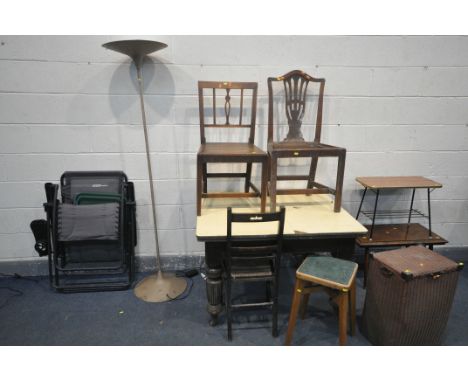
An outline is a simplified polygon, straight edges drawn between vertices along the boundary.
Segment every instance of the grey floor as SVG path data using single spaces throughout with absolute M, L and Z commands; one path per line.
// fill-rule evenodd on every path
M 0 345 L 278 345 L 282 344 L 285 336 L 294 277 L 294 269 L 287 268 L 282 271 L 279 324 L 280 334 L 278 338 L 271 337 L 271 315 L 260 311 L 242 312 L 236 315 L 232 342 L 227 341 L 226 325 L 223 315 L 217 327 L 209 327 L 204 282 L 200 276 L 193 277 L 194 284 L 189 296 L 183 300 L 157 304 L 145 303 L 134 297 L 132 290 L 125 291 L 69 294 L 56 293 L 49 289 L 47 278 L 21 279 L 0 277 Z M 307 319 L 298 322 L 293 341 L 295 345 L 338 345 L 337 318 L 325 295 L 313 295 L 310 300 Z M 462 270 L 444 341 L 444 345 L 468 345 L 468 274 Z M 357 314 L 359 320 L 364 302 L 365 292 L 362 288 L 362 279 L 358 278 Z M 348 340 L 348 345 L 370 345 L 358 330 L 356 335 Z M 237 290 L 241 295 L 247 292 L 264 292 L 249 290 Z M 4 287 L 14 288 L 15 292 Z M 139 279 L 145 275 L 139 274 Z

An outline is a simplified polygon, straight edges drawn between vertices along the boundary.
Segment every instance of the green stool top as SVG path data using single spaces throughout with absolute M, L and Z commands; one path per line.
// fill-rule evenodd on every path
M 326 256 L 310 256 L 305 259 L 296 272 L 296 277 L 303 280 L 309 281 L 328 287 L 336 289 L 350 288 L 355 278 L 358 266 L 355 262 L 335 258 Z

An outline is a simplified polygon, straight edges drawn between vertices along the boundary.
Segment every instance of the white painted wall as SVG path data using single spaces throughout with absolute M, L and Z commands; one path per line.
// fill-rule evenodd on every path
M 356 176 L 387 175 L 424 175 L 442 183 L 445 187 L 432 193 L 434 230 L 449 240 L 452 247 L 468 246 L 468 37 L 349 37 L 343 36 L 291 37 L 141 36 L 166 42 L 170 47 L 153 55 L 153 64 L 144 65 L 147 108 L 156 185 L 162 255 L 202 254 L 203 246 L 195 239 L 195 154 L 199 146 L 197 80 L 259 81 L 259 99 L 257 144 L 265 149 L 266 137 L 267 77 L 281 75 L 292 69 L 302 69 L 315 77 L 326 77 L 323 142 L 347 147 L 344 205 L 354 215 L 360 198 L 360 188 L 354 180 Z M 0 44 L 0 260 L 36 258 L 28 222 L 43 216 L 44 182 L 57 182 L 64 170 L 100 170 L 123 169 L 135 184 L 138 204 L 139 238 L 138 254 L 149 255 L 153 252 L 148 187 L 139 107 L 133 69 L 127 57 L 101 48 L 102 43 L 129 36 L 2 36 Z M 408 205 L 409 193 L 397 193 L 388 197 L 386 204 Z M 333 180 L 333 162 L 326 162 L 318 170 L 323 181 Z M 425 198 L 422 192 L 416 206 L 425 208 Z

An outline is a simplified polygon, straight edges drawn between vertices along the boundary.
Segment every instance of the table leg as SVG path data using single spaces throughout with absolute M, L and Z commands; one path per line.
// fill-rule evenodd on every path
M 333 256 L 339 258 L 353 261 L 355 256 L 354 252 L 355 248 L 355 239 L 353 238 L 346 238 L 348 239 L 344 239 L 336 240 L 334 245 L 329 247 L 333 248 L 332 253 Z
M 430 192 L 430 188 L 428 188 L 427 191 L 428 208 L 428 212 L 429 228 L 429 238 L 432 238 L 432 230 L 431 213 L 431 209 Z
M 357 221 L 359 217 L 361 212 L 362 207 L 367 191 L 367 189 L 369 188 L 365 187 L 362 195 L 361 201 L 359 206 L 358 211 L 356 215 L 356 219 Z
M 208 303 L 207 306 L 207 310 L 210 315 L 210 319 L 209 324 L 212 326 L 216 326 L 218 322 L 218 316 L 222 309 L 222 303 L 223 283 L 220 269 L 207 268 L 206 290 Z
M 364 269 L 364 273 L 363 288 L 366 288 L 367 284 L 367 277 L 369 265 L 369 249 L 367 246 L 365 249 Z
M 222 260 L 224 248 L 224 243 L 213 243 L 207 242 L 205 245 L 206 281 L 207 310 L 210 315 L 210 325 L 213 326 L 217 325 L 218 320 L 218 316 L 221 312 L 223 308 L 223 291 L 222 268 Z
M 408 220 L 408 225 L 410 224 L 412 215 L 414 200 L 414 199 L 416 188 L 413 188 L 411 202 L 410 201 L 410 206 Z
M 376 190 L 376 195 L 374 208 L 372 222 L 371 229 L 369 235 L 369 241 L 372 241 L 373 232 L 375 224 L 376 214 L 377 210 L 378 202 L 380 192 L 380 188 Z

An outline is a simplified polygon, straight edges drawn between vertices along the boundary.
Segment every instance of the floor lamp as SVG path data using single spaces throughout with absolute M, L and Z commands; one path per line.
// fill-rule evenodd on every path
M 156 274 L 147 277 L 140 281 L 136 286 L 134 292 L 137 297 L 148 302 L 163 302 L 176 298 L 185 291 L 187 284 L 185 279 L 172 273 L 162 272 L 158 237 L 156 213 L 155 198 L 151 165 L 146 118 L 143 93 L 142 68 L 144 58 L 149 54 L 167 47 L 167 45 L 161 42 L 145 40 L 123 40 L 106 43 L 102 45 L 105 48 L 128 55 L 133 61 L 137 70 L 137 77 L 139 88 L 140 101 L 145 143 L 147 164 L 149 176 L 151 198 L 154 229 L 154 233 L 157 264 L 158 270 Z

